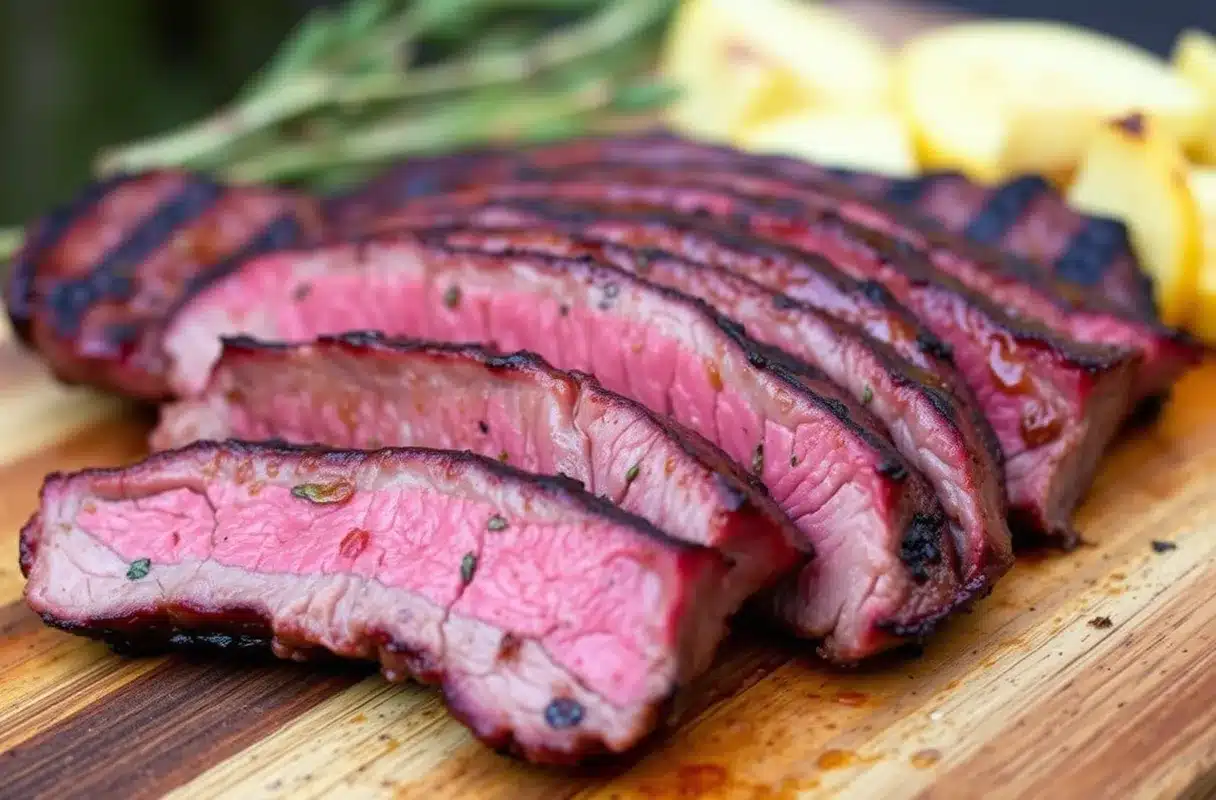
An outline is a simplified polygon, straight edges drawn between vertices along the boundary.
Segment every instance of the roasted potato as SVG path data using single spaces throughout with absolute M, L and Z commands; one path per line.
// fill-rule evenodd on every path
M 1138 113 L 1101 126 L 1086 150 L 1068 197 L 1071 205 L 1087 213 L 1120 219 L 1128 226 L 1131 241 L 1142 264 L 1154 278 L 1156 302 L 1164 322 L 1180 326 L 1188 320 L 1197 285 L 1201 253 L 1201 227 L 1198 206 L 1188 178 L 1188 167 L 1178 142 L 1163 123 Z
M 1104 120 L 1139 111 L 1156 119 L 1188 145 L 1203 137 L 1207 107 L 1201 93 L 1155 56 L 1134 46 L 1091 31 L 1054 23 L 997 21 L 956 24 L 939 29 L 912 40 L 901 53 L 895 70 L 898 101 L 910 118 L 923 163 L 930 168 L 959 168 L 977 180 L 996 181 L 1021 172 L 1057 173 L 1074 167 Z
M 1191 151 L 1197 159 L 1204 163 L 1216 165 L 1216 38 L 1200 30 L 1187 30 L 1177 40 L 1173 54 L 1173 64 L 1180 73 L 1205 95 L 1207 102 L 1208 120 L 1206 134 L 1192 146 Z
M 878 106 L 891 99 L 889 55 L 873 38 L 836 11 L 793 0 L 685 0 L 678 10 L 668 34 L 659 66 L 663 74 L 683 88 L 683 95 L 670 111 L 669 122 L 680 131 L 702 138 L 724 140 L 765 121 L 815 106 Z
M 1190 175 L 1190 186 L 1199 208 L 1202 224 L 1203 257 L 1199 273 L 1197 292 L 1189 326 L 1193 333 L 1211 345 L 1216 345 L 1216 167 L 1193 168 Z

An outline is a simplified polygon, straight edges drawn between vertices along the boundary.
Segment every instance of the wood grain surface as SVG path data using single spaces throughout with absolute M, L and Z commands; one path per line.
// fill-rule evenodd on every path
M 20 600 L 22 581 L 16 568 L 17 530 L 35 506 L 38 487 L 46 471 L 128 462 L 142 455 L 150 416 L 89 394 L 67 392 L 12 344 L 1 344 L 0 420 L 13 408 L 23 409 L 22 435 L 0 441 L 0 798 L 289 797 L 481 798 L 986 797 L 1055 798 L 1216 796 L 1216 427 L 1216 361 L 1188 375 L 1158 423 L 1127 434 L 1111 453 L 1078 519 L 1086 543 L 1075 553 L 1025 557 L 975 613 L 955 620 L 917 656 L 901 656 L 852 672 L 833 671 L 796 646 L 739 630 L 692 694 L 683 722 L 629 762 L 574 772 L 533 768 L 488 752 L 446 715 L 435 691 L 414 685 L 390 686 L 363 665 L 304 666 L 259 660 L 225 661 L 181 655 L 133 660 L 113 655 L 102 646 L 45 628 Z M 1154 540 L 1177 546 L 1158 553 Z
M 117 657 L 102 646 L 45 628 L 21 601 L 22 580 L 16 568 L 16 533 L 35 505 L 45 472 L 132 461 L 143 455 L 149 415 L 110 398 L 58 385 L 0 329 L 0 798 L 382 798 L 432 800 L 451 798 L 1063 798 L 1216 797 L 1216 365 L 1210 362 L 1184 379 L 1159 422 L 1126 435 L 1110 454 L 1077 520 L 1086 542 L 1076 553 L 1026 556 L 975 613 L 952 621 L 918 656 L 893 657 L 855 672 L 834 671 L 797 647 L 739 629 L 691 694 L 684 722 L 629 761 L 574 772 L 534 768 L 488 752 L 447 716 L 433 689 L 388 685 L 363 665 L 304 666 L 255 660 L 233 662 L 174 656 L 134 660 Z M 844 5 L 893 39 L 948 18 L 938 12 L 895 12 L 881 0 L 845 0 Z

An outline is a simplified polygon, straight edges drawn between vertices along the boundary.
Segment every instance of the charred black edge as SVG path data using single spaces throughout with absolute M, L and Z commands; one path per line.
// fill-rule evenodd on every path
M 940 627 L 942 623 L 960 611 L 970 609 L 974 603 L 990 594 L 993 588 L 982 575 L 977 577 L 962 587 L 950 603 L 936 609 L 931 613 L 911 623 L 898 623 L 891 621 L 881 621 L 877 623 L 877 628 L 897 637 L 919 643 L 924 641 Z
M 272 633 L 262 615 L 249 609 L 236 608 L 229 610 L 205 612 L 199 616 L 211 621 L 211 626 L 197 628 L 180 626 L 171 622 L 171 614 L 162 609 L 132 615 L 126 618 L 83 622 L 60 618 L 48 613 L 39 615 L 46 625 L 65 632 L 104 643 L 118 655 L 134 658 L 158 656 L 173 652 L 196 653 L 201 656 L 216 656 L 248 662 L 275 661 L 271 647 Z M 434 668 L 430 654 L 416 652 L 379 632 L 368 634 L 388 652 L 411 654 L 404 662 L 412 677 L 422 683 L 437 686 L 452 717 L 467 727 L 487 746 L 499 752 L 540 764 L 563 765 L 585 764 L 612 754 L 603 739 L 595 734 L 580 736 L 570 750 L 522 747 L 509 727 L 489 729 L 480 710 L 465 703 L 446 674 Z M 640 731 L 639 746 L 664 732 L 663 719 L 680 687 L 674 687 L 671 693 L 648 708 L 648 723 Z M 319 658 L 358 664 L 373 664 L 376 660 L 340 657 L 319 646 L 310 649 L 310 661 Z
M 179 228 L 192 222 L 212 207 L 224 195 L 223 185 L 197 175 L 189 175 L 178 192 L 165 200 L 150 213 L 146 215 L 124 239 L 112 248 L 82 277 L 57 281 L 46 298 L 53 329 L 62 337 L 70 337 L 78 333 L 85 311 L 103 297 L 125 301 L 135 290 L 134 270 L 151 255 L 167 244 Z
M 736 230 L 706 223 L 697 217 L 663 209 L 649 209 L 643 213 L 619 210 L 610 205 L 558 202 L 529 198 L 492 199 L 469 209 L 468 213 L 499 208 L 533 214 L 548 224 L 562 225 L 564 233 L 574 229 L 587 238 L 639 253 L 645 257 L 663 257 L 689 261 L 687 257 L 670 253 L 660 248 L 637 248 L 601 237 L 593 232 L 579 231 L 577 227 L 602 223 L 637 226 L 641 228 L 660 226 L 697 237 L 721 249 L 747 258 L 756 257 L 798 263 L 836 285 L 843 294 L 864 297 L 867 302 L 898 318 L 917 333 L 917 342 L 923 352 L 949 365 L 953 364 L 953 349 L 930 331 L 881 284 L 875 281 L 857 280 L 841 271 L 825 258 Z
M 853 240 L 865 244 L 879 257 L 906 275 L 910 280 L 959 297 L 985 315 L 993 325 L 1019 340 L 1036 342 L 1053 350 L 1064 360 L 1091 374 L 1114 370 L 1133 356 L 1123 348 L 1086 344 L 1062 336 L 1034 320 L 1010 315 L 1000 306 L 933 266 L 924 252 L 902 241 L 864 227 L 843 217 L 837 211 L 811 209 L 806 204 L 790 199 L 775 201 L 759 198 L 712 184 L 699 184 L 695 175 L 684 174 L 679 184 L 674 179 L 664 184 L 667 190 L 677 192 L 685 189 L 726 198 L 736 210 L 731 219 L 752 226 L 752 218 L 766 216 L 803 225 L 813 220 L 834 225 Z M 547 179 L 550 184 L 560 181 L 563 175 L 554 173 Z M 640 185 L 633 181 L 621 180 L 617 185 Z M 571 173 L 577 180 L 578 170 Z
M 295 212 L 288 210 L 274 218 L 254 236 L 247 240 L 241 248 L 216 264 L 195 274 L 183 288 L 180 296 L 163 316 L 166 321 L 172 318 L 210 285 L 238 271 L 246 261 L 269 252 L 304 246 L 306 238 L 303 224 Z
M 35 299 L 34 290 L 39 265 L 45 253 L 60 243 L 75 224 L 91 213 L 104 197 L 120 186 L 144 175 L 119 173 L 105 179 L 88 184 L 75 198 L 51 211 L 47 216 L 29 225 L 25 242 L 11 260 L 9 266 L 11 271 L 7 288 L 7 312 L 15 332 L 27 344 L 31 342 Z
M 1050 185 L 1039 175 L 1024 175 L 1005 182 L 990 192 L 983 206 L 970 220 L 963 231 L 964 236 L 974 241 L 990 245 L 997 245 L 1023 216 L 1033 202 L 1042 194 L 1050 191 Z
M 556 144 L 542 144 L 519 151 L 485 149 L 469 153 L 467 158 L 449 158 L 438 168 L 421 159 L 399 170 L 397 180 L 413 171 L 431 170 L 436 179 L 428 195 L 452 188 L 452 183 L 477 178 L 477 173 L 491 173 L 512 167 L 527 172 L 543 173 L 534 162 L 565 153 L 586 153 L 588 157 L 556 162 L 567 166 L 596 164 L 604 166 L 617 162 L 632 166 L 657 167 L 669 170 L 701 166 L 710 167 L 727 165 L 743 173 L 758 174 L 785 181 L 800 181 L 822 191 L 831 191 L 842 200 L 856 200 L 874 205 L 898 222 L 926 235 L 932 241 L 945 242 L 970 258 L 981 259 L 1001 267 L 1014 277 L 1036 286 L 1056 302 L 1072 307 L 1046 280 L 1041 271 L 995 248 L 973 242 L 962 236 L 947 232 L 908 208 L 878 197 L 868 197 L 822 167 L 788 157 L 745 153 L 726 146 L 685 139 L 660 130 L 625 136 L 591 136 L 567 140 Z M 1169 335 L 1172 330 L 1151 316 L 1133 314 L 1089 296 L 1085 301 L 1097 313 L 1109 313 L 1131 323 L 1146 325 L 1159 335 Z M 927 176 L 932 181 L 951 174 L 944 173 Z
M 878 197 L 868 197 L 843 181 L 833 178 L 821 167 L 788 157 L 745 153 L 728 147 L 672 137 L 642 135 L 600 140 L 601 151 L 610 155 L 602 160 L 609 163 L 614 155 L 621 160 L 648 166 L 663 165 L 664 169 L 685 167 L 729 165 L 743 173 L 756 174 L 829 192 L 841 201 L 856 200 L 874 206 L 897 222 L 924 235 L 931 243 L 952 248 L 968 258 L 999 267 L 1009 276 L 1037 288 L 1061 307 L 1110 314 L 1129 323 L 1143 325 L 1158 336 L 1169 336 L 1179 332 L 1161 323 L 1154 315 L 1137 314 L 1109 303 L 1102 296 L 1086 295 L 1079 298 L 1065 298 L 1052 280 L 1054 276 L 1036 268 L 1031 264 L 999 249 L 944 230 L 911 209 Z M 664 158 L 648 158 L 645 150 L 657 144 L 669 148 L 661 153 Z M 1186 343 L 1189 338 L 1184 336 L 1176 342 Z M 938 180 L 942 175 L 932 175 L 929 179 Z
M 508 249 L 494 252 L 504 257 L 528 259 L 545 264 L 550 269 L 569 271 L 573 269 L 585 271 L 594 279 L 599 276 L 626 283 L 638 284 L 668 301 L 683 305 L 707 319 L 735 345 L 753 367 L 769 373 L 839 421 L 850 432 L 882 456 L 882 463 L 897 464 L 909 471 L 903 458 L 884 437 L 858 423 L 845 403 L 822 395 L 807 383 L 812 381 L 836 388 L 822 372 L 777 349 L 763 345 L 749 338 L 742 326 L 719 313 L 711 306 L 703 301 L 672 288 L 655 284 L 611 265 L 588 258 L 564 258 L 531 251 Z M 450 246 L 443 241 L 444 230 L 437 234 L 420 229 L 414 233 L 420 241 L 450 253 L 488 257 L 486 250 Z
M 775 519 L 784 527 L 784 516 L 771 499 L 769 491 L 758 478 L 744 471 L 709 442 L 641 404 L 605 388 L 594 376 L 582 372 L 558 370 L 536 353 L 528 351 L 500 354 L 477 343 L 458 343 L 389 336 L 379 331 L 353 331 L 319 337 L 312 343 L 301 344 L 263 341 L 247 336 L 223 337 L 223 354 L 214 369 L 220 369 L 229 353 L 255 354 L 268 351 L 284 351 L 334 345 L 358 351 L 455 355 L 470 359 L 492 370 L 543 374 L 555 380 L 577 384 L 581 388 L 628 407 L 674 441 L 686 455 L 701 465 L 715 479 L 723 506 L 727 511 L 740 514 L 759 514 Z M 807 552 L 808 545 L 802 545 L 802 551 Z
M 1054 350 L 1060 358 L 1091 374 L 1112 370 L 1133 356 L 1123 348 L 1084 344 L 1058 334 L 1035 320 L 1010 315 L 1001 307 L 942 272 L 930 263 L 927 254 L 905 242 L 865 228 L 844 218 L 838 212 L 812 209 L 804 203 L 791 199 L 770 200 L 738 192 L 713 183 L 700 183 L 696 173 L 682 172 L 664 167 L 661 172 L 664 190 L 675 193 L 687 190 L 725 198 L 735 211 L 729 215 L 732 222 L 750 227 L 752 217 L 770 215 L 778 219 L 802 223 L 812 220 L 830 221 L 871 248 L 882 258 L 905 273 L 911 279 L 958 296 L 985 314 L 994 325 L 1018 340 L 1035 342 Z M 605 186 L 644 186 L 640 182 L 625 178 L 613 179 L 611 163 L 595 163 L 588 165 L 550 171 L 538 184 L 553 185 L 565 179 L 588 180 L 590 175 L 603 180 Z M 935 237 L 944 235 L 937 230 L 926 234 Z M 650 165 L 643 164 L 634 166 L 646 171 Z M 961 242 L 961 237 L 951 236 Z
M 126 467 L 88 468 L 66 475 L 55 473 L 46 478 L 43 491 L 51 482 L 118 478 L 138 470 L 154 469 L 161 463 L 174 464 L 178 459 L 202 458 L 211 453 L 253 458 L 279 457 L 287 459 L 308 457 L 319 467 L 354 468 L 374 459 L 445 463 L 450 467 L 482 470 L 490 475 L 518 485 L 534 487 L 555 500 L 578 506 L 582 510 L 633 530 L 669 548 L 721 557 L 711 549 L 675 539 L 649 522 L 583 490 L 579 482 L 560 476 L 537 475 L 471 452 L 414 447 L 371 450 L 332 449 L 317 445 L 275 444 L 249 442 L 230 439 L 221 442 L 199 441 L 180 448 L 153 453 L 142 461 Z

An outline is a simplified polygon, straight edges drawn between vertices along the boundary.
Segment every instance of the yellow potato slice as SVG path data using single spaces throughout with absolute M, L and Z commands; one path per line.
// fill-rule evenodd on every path
M 1194 334 L 1210 345 L 1216 345 L 1216 168 L 1193 168 L 1190 175 L 1190 185 L 1197 202 L 1203 222 L 1203 257 L 1198 282 L 1197 294 L 1189 327 Z
M 909 177 L 919 174 L 910 131 L 905 120 L 896 112 L 879 109 L 813 109 L 773 120 L 744 130 L 735 141 L 741 148 L 757 152 L 787 155 L 830 166 L 854 169 L 901 177 Z
M 1202 137 L 1207 107 L 1200 93 L 1159 58 L 1132 45 L 1091 31 L 1055 23 L 998 21 L 950 25 L 912 40 L 900 54 L 896 68 L 896 89 L 900 105 L 910 117 L 923 163 L 934 168 L 960 168 L 978 180 L 995 181 L 1025 171 L 1056 173 L 1073 167 L 1104 120 L 1138 111 L 1150 114 L 1188 144 Z
M 729 20 L 712 0 L 687 0 L 678 10 L 670 28 L 660 67 L 663 74 L 682 88 L 682 97 L 668 110 L 667 120 L 675 129 L 694 137 L 714 141 L 726 141 L 739 129 L 806 104 L 809 98 L 797 79 L 788 71 L 735 33 Z
M 888 105 L 892 99 L 892 57 L 876 37 L 842 13 L 832 8 L 803 0 L 709 0 L 728 27 L 732 39 L 743 43 L 760 57 L 788 72 L 817 105 L 860 106 Z
M 1068 196 L 1070 204 L 1087 213 L 1120 219 L 1127 225 L 1131 241 L 1143 266 L 1153 276 L 1157 305 L 1163 320 L 1172 325 L 1185 323 L 1193 303 L 1202 251 L 1200 215 L 1188 176 L 1188 167 L 1178 142 L 1159 122 L 1137 114 L 1103 125 L 1090 142 Z
M 1198 160 L 1208 164 L 1216 164 L 1216 38 L 1204 32 L 1192 29 L 1183 32 L 1175 44 L 1172 61 L 1178 71 L 1205 95 L 1208 106 L 1207 132 L 1192 148 L 1192 152 Z

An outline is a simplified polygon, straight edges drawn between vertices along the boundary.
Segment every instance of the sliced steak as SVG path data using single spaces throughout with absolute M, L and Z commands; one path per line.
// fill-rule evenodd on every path
M 118 390 L 137 397 L 156 399 L 166 396 L 160 348 L 161 327 L 165 314 L 190 285 L 231 269 L 233 264 L 250 255 L 297 241 L 306 229 L 315 234 L 319 218 L 313 201 L 285 191 L 240 187 L 226 187 L 196 175 L 178 172 L 158 172 L 110 179 L 90 186 L 74 201 L 31 226 L 12 266 L 5 300 L 17 333 L 41 352 L 59 378 Z
M 179 447 L 200 439 L 279 440 L 341 448 L 416 447 L 474 451 L 531 472 L 568 477 L 677 538 L 727 552 L 739 576 L 731 580 L 753 594 L 804 561 L 795 547 L 801 537 L 761 485 L 704 438 L 603 387 L 591 375 L 561 372 L 528 352 L 499 357 L 477 346 L 388 339 L 372 332 L 323 338 L 311 344 L 263 344 L 251 339 L 228 339 L 202 397 L 166 406 L 151 443 L 158 449 Z
M 1140 268 L 1123 224 L 1117 220 L 1088 216 L 1070 208 L 1065 198 L 1040 176 L 1023 175 L 993 187 L 976 183 L 957 173 L 936 173 L 912 179 L 892 179 L 877 175 L 832 171 L 867 196 L 910 207 L 954 231 L 983 244 L 992 245 L 1028 261 L 1030 267 L 1050 270 L 1050 275 L 1065 286 L 1088 297 L 1096 293 L 1117 308 L 1142 319 L 1156 319 L 1152 281 Z
M 443 237 L 452 247 L 471 247 L 495 252 L 536 251 L 565 256 L 586 256 L 610 263 L 654 282 L 702 299 L 745 328 L 751 338 L 780 349 L 821 370 L 879 418 L 903 456 L 930 480 L 948 517 L 962 563 L 963 584 L 985 589 L 1012 565 L 1012 546 L 1007 525 L 1002 466 L 986 447 L 992 431 L 972 407 L 965 407 L 936 376 L 902 360 L 891 348 L 868 337 L 862 329 L 829 317 L 812 307 L 724 269 L 708 267 L 653 249 L 642 251 L 541 225 L 530 219 L 517 229 L 455 228 Z
M 857 279 L 879 282 L 952 348 L 957 363 L 999 439 L 1004 452 L 1008 495 L 1017 526 L 1036 536 L 1048 536 L 1067 543 L 1076 539 L 1070 524 L 1071 513 L 1090 480 L 1101 453 L 1127 411 L 1136 359 L 1123 349 L 1078 343 L 1030 320 L 1006 313 L 1004 309 L 941 270 L 896 238 L 869 230 L 826 209 L 812 208 L 786 197 L 771 201 L 693 180 L 660 183 L 662 172 L 612 178 L 619 170 L 606 169 L 602 173 L 567 175 L 494 184 L 415 201 L 421 208 L 464 204 L 470 208 L 494 198 L 536 198 L 615 206 L 660 208 L 702 215 L 827 259 Z M 779 266 L 803 276 L 807 268 L 792 260 Z
M 500 351 L 533 350 L 557 367 L 591 372 L 606 386 L 700 433 L 757 474 L 818 554 L 780 605 L 793 629 L 808 637 L 824 637 L 823 652 L 840 661 L 855 660 L 898 642 L 900 637 L 921 634 L 970 595 L 958 582 L 955 556 L 941 510 L 926 482 L 890 444 L 876 419 L 817 371 L 762 349 L 704 303 L 589 259 L 566 259 L 535 254 L 491 254 L 455 249 L 414 233 L 255 258 L 237 272 L 202 290 L 180 309 L 164 341 L 175 383 L 186 395 L 201 391 L 224 335 L 242 333 L 262 338 L 302 341 L 356 327 L 443 341 L 481 341 Z
M 265 638 L 280 657 L 300 659 L 322 650 L 353 658 L 377 659 L 390 681 L 413 677 L 441 685 L 449 708 L 483 740 L 538 761 L 571 762 L 593 752 L 626 750 L 655 728 L 674 691 L 708 666 L 738 594 L 727 585 L 725 560 L 711 550 L 671 540 L 651 525 L 579 490 L 574 482 L 532 476 L 483 457 L 435 450 L 314 451 L 235 443 L 206 443 L 157 455 L 126 469 L 92 470 L 47 478 L 39 510 L 20 534 L 27 603 L 51 626 L 124 645 L 176 645 L 201 638 L 242 643 Z
M 896 237 L 964 285 L 1020 315 L 1036 320 L 1059 338 L 1131 348 L 1141 356 L 1134 389 L 1135 400 L 1160 394 L 1201 357 L 1201 350 L 1187 335 L 1157 323 L 1155 316 L 1133 312 L 1104 301 L 1097 292 L 1081 290 L 1067 280 L 1058 280 L 1046 269 L 948 232 L 907 210 L 851 189 L 826 169 L 791 158 L 753 154 L 662 134 L 568 140 L 524 150 L 487 149 L 466 154 L 411 161 L 372 182 L 365 189 L 330 203 L 327 211 L 335 223 L 353 224 L 400 206 L 405 199 L 448 191 L 462 185 L 482 185 L 514 178 L 541 179 L 555 170 L 582 171 L 585 178 L 620 181 L 631 166 L 662 173 L 658 181 L 674 183 L 707 183 L 756 197 L 792 199 L 810 208 L 835 212 L 852 223 Z M 1080 251 L 1100 253 L 1110 247 L 1110 227 L 1098 223 L 1078 246 Z

